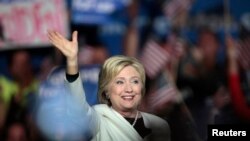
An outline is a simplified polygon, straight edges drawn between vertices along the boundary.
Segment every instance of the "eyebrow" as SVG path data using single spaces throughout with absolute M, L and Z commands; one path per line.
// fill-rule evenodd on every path
M 140 77 L 138 76 L 134 76 L 130 78 L 132 79 L 136 78 L 140 79 Z M 116 78 L 114 79 L 121 79 L 125 80 L 125 77 L 118 77 Z

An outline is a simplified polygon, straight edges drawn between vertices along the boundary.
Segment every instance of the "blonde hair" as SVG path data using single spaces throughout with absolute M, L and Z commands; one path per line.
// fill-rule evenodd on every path
M 107 91 L 109 83 L 114 79 L 114 77 L 118 75 L 121 70 L 127 66 L 131 66 L 135 68 L 135 70 L 139 73 L 142 84 L 142 97 L 145 93 L 145 82 L 146 80 L 145 75 L 145 71 L 143 66 L 136 58 L 124 56 L 122 55 L 119 55 L 111 57 L 105 61 L 100 71 L 99 75 L 98 90 L 98 94 L 99 102 L 103 104 L 107 104 L 107 105 L 111 106 L 111 102 L 110 101 L 108 97 L 107 99 Z

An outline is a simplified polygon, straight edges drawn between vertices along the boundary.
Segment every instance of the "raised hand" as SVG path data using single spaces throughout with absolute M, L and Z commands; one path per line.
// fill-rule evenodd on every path
M 55 31 L 48 31 L 48 37 L 50 42 L 63 53 L 67 60 L 67 72 L 71 74 L 74 74 L 78 72 L 78 59 L 77 61 L 78 53 L 78 46 L 77 35 L 77 31 L 74 31 L 72 34 L 72 41 L 69 40 L 64 37 L 59 33 Z
M 64 37 L 59 33 L 55 31 L 48 31 L 48 37 L 51 43 L 56 47 L 64 54 L 66 58 L 70 60 L 78 58 L 77 57 L 78 49 L 77 32 L 78 31 L 74 31 L 72 34 L 72 41 L 70 41 Z
M 229 69 L 228 67 L 230 73 L 238 73 L 238 60 L 237 62 L 238 54 L 237 45 L 235 40 L 232 40 L 234 39 L 230 36 L 227 36 L 225 40 L 226 47 L 227 51 L 226 49 L 228 60 L 228 65 Z
M 226 41 L 225 45 L 226 43 L 227 54 L 229 59 L 237 59 L 238 55 L 237 45 L 235 41 L 231 36 L 227 36 L 225 41 Z

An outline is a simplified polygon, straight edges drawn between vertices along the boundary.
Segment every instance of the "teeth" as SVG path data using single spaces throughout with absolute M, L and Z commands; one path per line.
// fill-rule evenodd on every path
M 122 98 L 126 100 L 130 100 L 133 99 L 133 96 L 122 96 Z

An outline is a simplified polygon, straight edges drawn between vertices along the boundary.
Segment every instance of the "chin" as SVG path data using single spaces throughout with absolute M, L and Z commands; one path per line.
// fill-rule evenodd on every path
M 137 109 L 135 108 L 138 106 L 133 105 L 123 105 L 123 108 L 127 110 Z

